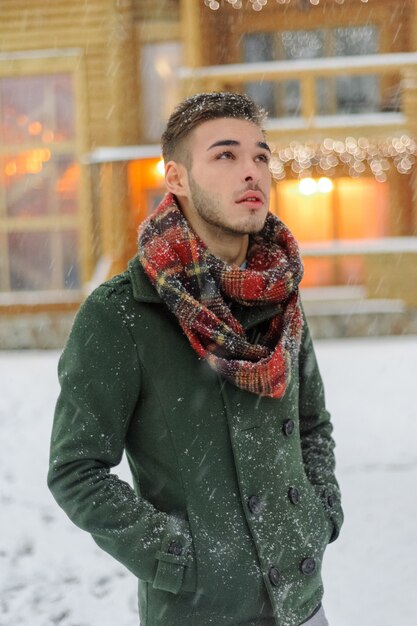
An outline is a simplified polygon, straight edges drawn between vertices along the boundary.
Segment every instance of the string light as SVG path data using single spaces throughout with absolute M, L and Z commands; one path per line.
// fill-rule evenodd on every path
M 289 176 L 297 176 L 301 179 L 310 178 L 315 174 L 322 177 L 331 182 L 328 177 L 336 175 L 336 169 L 342 168 L 352 177 L 357 177 L 369 172 L 380 182 L 386 182 L 388 172 L 394 167 L 401 174 L 410 174 L 417 161 L 417 143 L 412 137 L 405 135 L 383 138 L 348 137 L 343 140 L 327 137 L 321 143 L 309 141 L 305 143 L 294 141 L 289 144 L 277 144 L 273 146 L 273 152 L 270 164 L 271 172 L 275 179 L 281 180 Z M 323 182 L 324 187 L 329 184 Z
M 236 9 L 240 9 L 244 6 L 242 0 L 219 0 L 204 0 L 204 5 L 212 10 L 217 11 L 221 6 L 225 2 Z M 250 5 L 253 10 L 259 12 L 268 4 L 268 0 L 249 0 Z M 277 4 L 281 5 L 300 4 L 300 0 L 275 0 Z M 320 6 L 322 0 L 303 0 L 303 5 Z M 333 0 L 334 4 L 343 5 L 345 0 Z M 360 3 L 366 4 L 370 0 L 356 0 Z

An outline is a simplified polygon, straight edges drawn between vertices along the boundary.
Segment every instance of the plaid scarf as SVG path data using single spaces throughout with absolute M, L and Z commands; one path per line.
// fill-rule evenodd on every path
M 298 355 L 302 329 L 302 317 L 297 286 L 302 278 L 302 265 L 296 241 L 285 225 L 269 212 L 261 232 L 250 237 L 246 268 L 242 269 L 224 262 L 209 252 L 206 246 L 190 227 L 172 194 L 167 194 L 159 206 L 140 227 L 138 255 L 145 272 L 163 301 L 175 316 L 194 350 L 220 374 L 240 388 L 264 396 L 279 398 L 283 396 L 290 380 L 292 365 Z M 255 342 L 249 340 L 242 325 L 230 311 L 234 302 L 247 307 L 276 305 L 276 311 L 268 323 L 261 326 Z

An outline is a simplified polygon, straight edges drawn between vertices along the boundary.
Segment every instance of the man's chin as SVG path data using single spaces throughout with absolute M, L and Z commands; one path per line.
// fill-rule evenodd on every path
M 240 233 L 242 235 L 254 235 L 259 233 L 263 228 L 265 223 L 265 219 L 256 219 L 252 220 L 249 220 L 244 223 L 240 225 L 237 225 L 236 229 L 236 233 Z

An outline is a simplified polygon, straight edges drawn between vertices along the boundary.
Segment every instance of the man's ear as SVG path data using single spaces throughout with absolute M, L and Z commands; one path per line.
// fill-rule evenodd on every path
M 174 161 L 168 161 L 165 166 L 165 183 L 168 191 L 177 196 L 188 196 L 189 187 L 188 186 L 188 175 L 185 166 L 178 162 Z

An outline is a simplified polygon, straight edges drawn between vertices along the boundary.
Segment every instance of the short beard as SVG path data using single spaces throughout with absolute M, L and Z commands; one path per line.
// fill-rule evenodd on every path
M 221 203 L 216 199 L 212 197 L 211 193 L 205 191 L 197 184 L 189 170 L 188 171 L 189 184 L 191 195 L 191 200 L 196 211 L 202 220 L 211 226 L 216 228 L 220 231 L 229 235 L 239 236 L 248 235 L 253 235 L 258 233 L 262 230 L 264 223 L 260 226 L 255 227 L 250 217 L 248 218 L 247 225 L 243 224 L 238 227 L 231 225 L 226 222 L 222 213 Z

